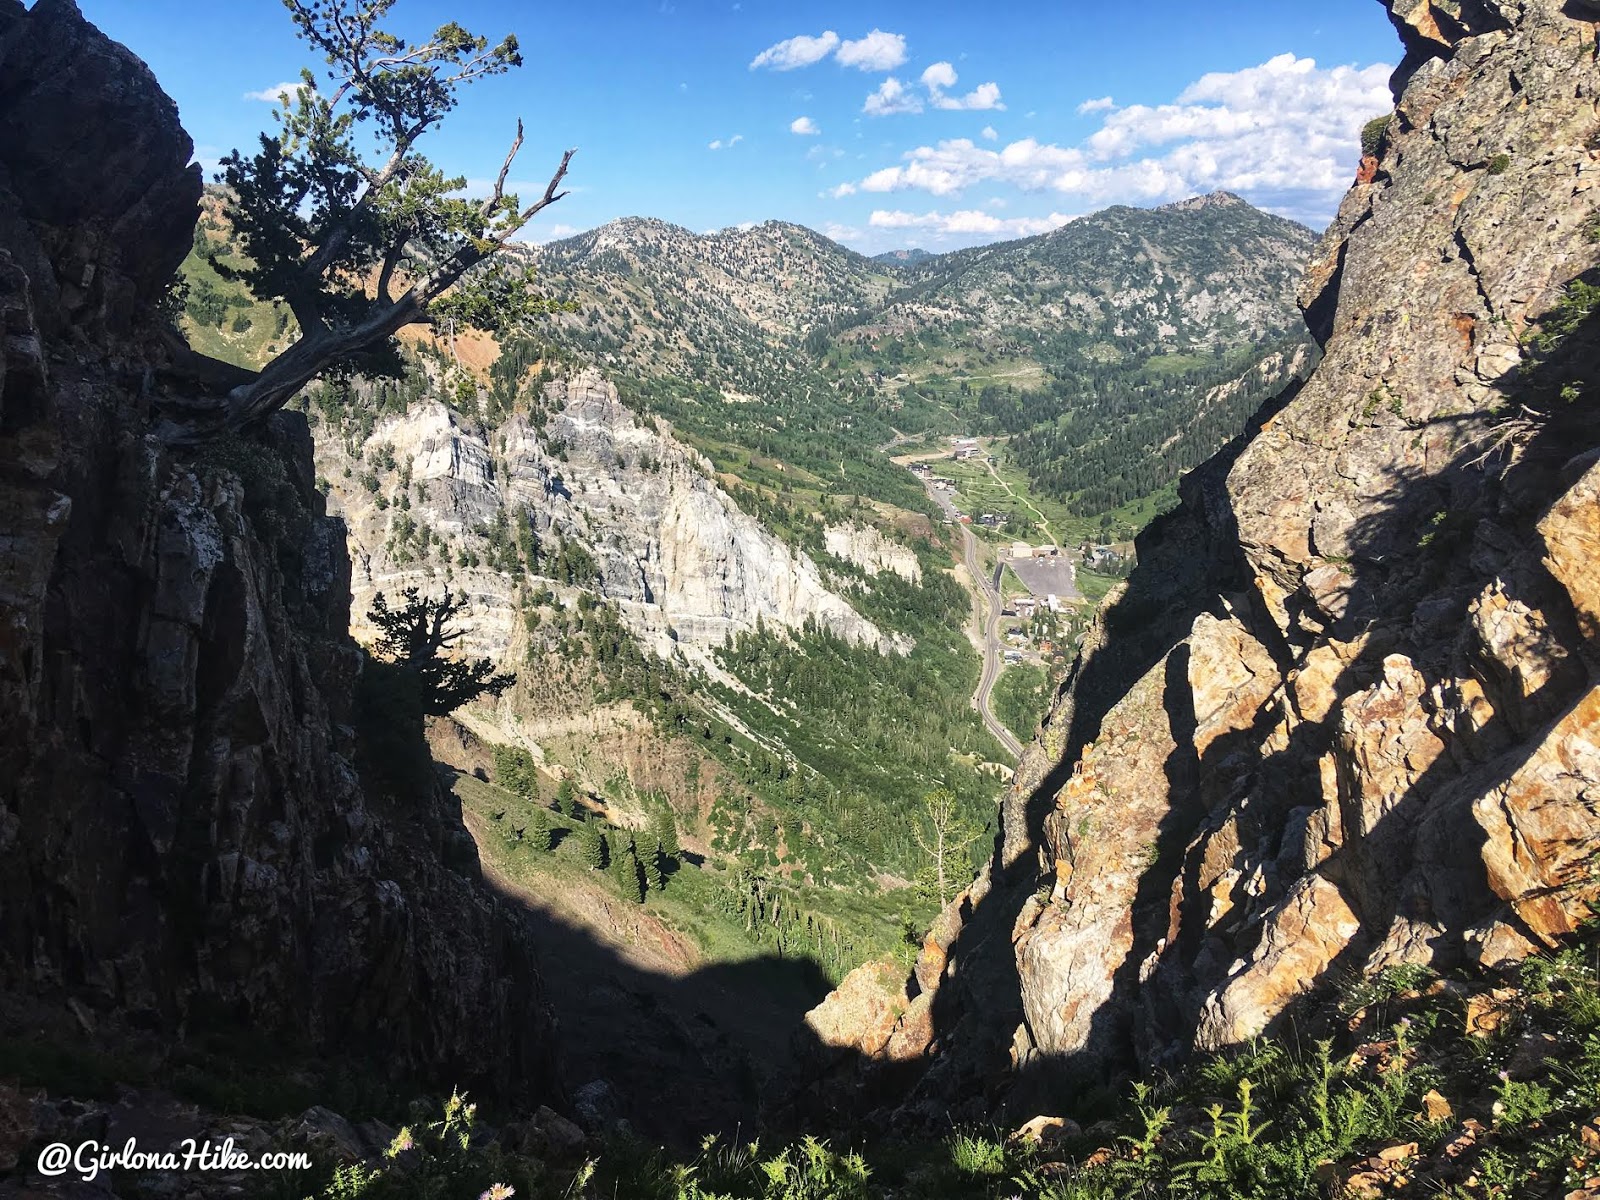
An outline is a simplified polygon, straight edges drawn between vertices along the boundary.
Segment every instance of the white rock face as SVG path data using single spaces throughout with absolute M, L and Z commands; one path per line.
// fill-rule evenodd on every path
M 645 426 L 619 402 L 615 388 L 594 370 L 546 386 L 549 416 L 542 434 L 519 415 L 486 437 L 439 401 L 429 399 L 379 423 L 354 462 L 334 438 L 318 439 L 318 468 L 331 483 L 330 506 L 345 517 L 353 563 L 353 620 L 358 632 L 374 594 L 416 585 L 426 591 L 465 590 L 469 596 L 467 652 L 503 657 L 512 647 L 518 586 L 547 586 L 563 597 L 576 590 L 544 578 L 458 564 L 464 550 L 490 560 L 486 529 L 501 519 L 513 525 L 525 510 L 542 547 L 581 546 L 596 562 L 599 594 L 616 601 L 631 631 L 659 655 L 678 649 L 702 664 L 728 634 L 755 629 L 758 617 L 765 625 L 797 630 L 809 620 L 849 640 L 890 652 L 898 645 L 826 586 L 811 557 L 792 551 L 742 510 L 712 478 L 709 465 L 661 428 Z M 379 494 L 394 496 L 407 463 L 412 471 L 408 510 L 392 502 L 383 509 L 359 481 L 365 470 L 379 474 Z M 852 538 L 880 566 L 903 571 L 902 550 L 868 529 L 873 538 Z M 443 539 L 425 557 L 396 544 L 395 534 L 410 521 Z M 385 444 L 392 449 L 396 467 L 386 472 L 375 465 Z
M 828 552 L 841 559 L 854 563 L 872 575 L 885 571 L 890 571 L 911 582 L 920 582 L 921 568 L 916 556 L 909 548 L 890 541 L 876 528 L 850 524 L 830 527 L 825 532 L 825 545 Z

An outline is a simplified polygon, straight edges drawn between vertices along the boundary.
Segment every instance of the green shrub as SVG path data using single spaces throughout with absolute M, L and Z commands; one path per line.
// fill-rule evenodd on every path
M 1393 114 L 1386 114 L 1369 120 L 1363 127 L 1360 136 L 1361 149 L 1364 155 L 1377 156 L 1385 134 L 1393 118 Z

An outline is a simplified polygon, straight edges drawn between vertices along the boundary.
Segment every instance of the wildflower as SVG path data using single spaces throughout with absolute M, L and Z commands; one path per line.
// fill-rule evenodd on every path
M 515 1187 L 504 1183 L 496 1183 L 479 1195 L 478 1200 L 507 1200 L 515 1194 Z
M 415 1142 L 409 1127 L 402 1127 L 392 1141 L 386 1152 L 386 1157 L 393 1158 L 415 1148 Z

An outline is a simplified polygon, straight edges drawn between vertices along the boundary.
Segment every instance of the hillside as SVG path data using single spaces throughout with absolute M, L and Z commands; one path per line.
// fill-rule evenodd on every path
M 919 248 L 888 251 L 872 256 L 872 261 L 886 267 L 899 268 L 913 266 L 935 256 L 932 252 Z
M 922 794 L 941 784 L 955 789 L 974 829 L 990 820 L 999 753 L 965 704 L 977 667 L 959 631 L 966 597 L 945 572 L 926 517 L 898 524 L 865 504 L 850 509 L 828 501 L 804 516 L 754 502 L 760 495 L 720 477 L 663 424 L 642 418 L 621 403 L 618 389 L 591 367 L 545 383 L 533 372 L 508 392 L 465 389 L 448 354 L 421 350 L 400 387 L 363 383 L 312 388 L 305 405 L 317 445 L 316 468 L 351 553 L 352 631 L 371 642 L 367 613 L 380 593 L 392 599 L 408 588 L 464 594 L 461 652 L 486 656 L 519 677 L 511 691 L 457 714 L 480 740 L 533 755 L 548 794 L 571 778 L 615 826 L 645 834 L 663 811 L 701 848 L 712 893 L 755 887 L 783 894 L 790 912 L 829 917 L 843 940 L 824 968 L 835 975 L 899 944 L 905 920 L 931 916 L 928 897 L 909 886 L 921 864 L 912 834 Z M 903 819 L 878 825 L 861 820 L 869 804 Z
M 1216 451 L 1262 402 L 1307 373 L 1312 349 L 1293 301 L 1296 280 L 1315 238 L 1309 229 L 1254 208 L 1229 193 L 1216 193 L 1151 210 L 1111 207 L 1040 236 L 926 258 L 898 272 L 902 284 L 881 309 L 834 328 L 824 353 L 830 372 L 890 380 L 899 405 L 940 427 L 1008 436 L 1010 456 L 1042 494 L 1063 503 L 1080 519 L 1104 518 L 1105 527 L 1131 532 L 1174 501 L 1177 476 Z
M 1297 330 L 1292 298 L 1299 270 L 1316 239 L 1312 230 L 1256 209 L 1230 193 L 1218 193 L 1152 209 L 1113 207 L 1088 215 L 1043 235 L 925 258 L 906 269 L 893 299 L 847 341 L 915 339 L 943 329 L 959 344 L 962 334 L 1006 337 L 1047 368 L 1084 358 L 1102 362 L 1136 362 L 1149 356 L 1232 350 L 1243 340 L 1267 341 Z

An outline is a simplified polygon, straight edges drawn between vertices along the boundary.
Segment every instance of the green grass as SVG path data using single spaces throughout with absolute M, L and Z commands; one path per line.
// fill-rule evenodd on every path
M 1144 362 L 1145 373 L 1159 377 L 1179 375 L 1209 367 L 1215 362 L 1209 355 L 1175 353 L 1163 355 L 1153 355 Z
M 1080 568 L 1075 575 L 1080 592 L 1091 602 L 1098 605 L 1115 586 L 1122 581 L 1119 578 Z
M 973 527 L 979 535 L 997 542 L 1025 541 L 1036 544 L 1053 540 L 1064 546 L 1075 544 L 1081 534 L 1090 528 L 1089 523 L 1076 517 L 1062 503 L 1037 494 L 1024 473 L 1007 459 L 1003 442 L 986 443 L 986 448 L 996 456 L 993 476 L 986 464 L 972 460 L 939 460 L 934 465 L 936 474 L 952 479 L 959 493 L 958 506 L 975 517 L 984 512 L 1015 513 L 1014 519 L 999 531 Z M 1035 510 L 1050 524 L 1049 533 L 1040 527 Z
M 578 831 L 583 823 L 549 812 L 547 820 L 560 839 L 554 850 L 537 849 L 527 837 L 518 840 L 516 831 L 527 826 L 539 801 L 530 801 L 468 775 L 457 774 L 453 786 L 464 807 L 480 819 L 488 833 L 480 844 L 480 853 L 501 875 L 539 897 L 585 886 L 598 887 L 629 901 L 611 870 L 593 871 L 580 857 Z M 666 927 L 689 938 L 709 963 L 735 963 L 769 959 L 775 946 L 766 929 L 756 927 L 751 913 L 737 913 L 731 902 L 741 889 L 740 863 L 732 858 L 710 858 L 699 868 L 684 857 L 667 873 L 663 890 L 648 890 L 642 907 Z M 888 952 L 907 959 L 909 948 L 902 934 L 907 915 L 898 900 L 885 898 L 875 887 L 825 888 L 768 880 L 767 885 L 784 904 L 813 917 L 824 944 L 806 944 L 803 936 L 786 945 L 791 955 L 813 954 L 823 972 L 835 981 L 861 962 Z M 601 823 L 613 845 L 615 832 L 597 813 L 587 820 Z M 647 832 L 634 831 L 641 851 L 646 850 Z M 840 934 L 837 956 L 831 935 Z
M 1031 739 L 1049 703 L 1048 676 L 1043 668 L 1034 664 L 1023 662 L 1006 667 L 997 680 L 991 698 L 991 707 L 996 717 L 1024 742 Z
M 240 366 L 259 367 L 284 348 L 297 334 L 297 328 L 285 305 L 258 302 L 241 283 L 223 278 L 205 257 L 192 248 L 178 270 L 189 289 L 190 304 L 181 321 L 182 331 L 195 351 Z M 225 315 L 219 324 L 196 319 L 196 298 L 205 287 L 214 291 L 226 304 Z M 245 261 L 236 253 L 222 260 L 226 266 L 243 266 Z M 241 316 L 250 323 L 247 329 L 237 332 L 232 326 Z M 220 234 L 214 234 L 209 241 L 213 249 L 224 249 Z

